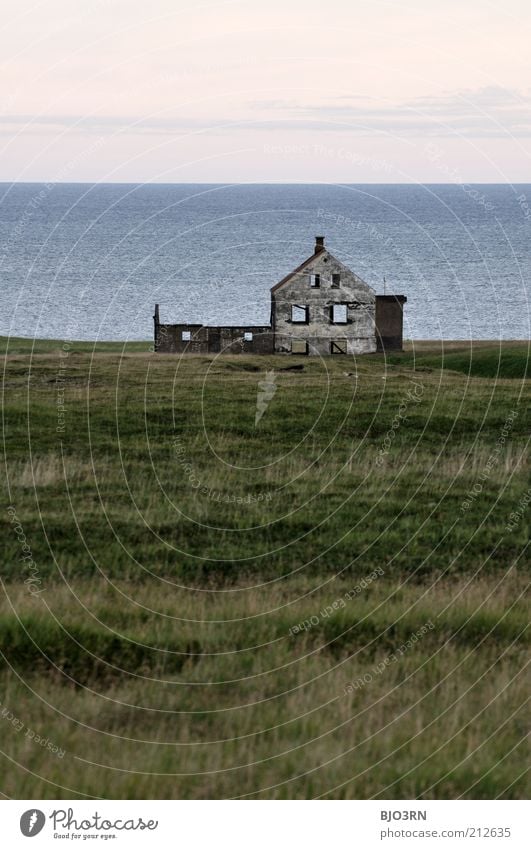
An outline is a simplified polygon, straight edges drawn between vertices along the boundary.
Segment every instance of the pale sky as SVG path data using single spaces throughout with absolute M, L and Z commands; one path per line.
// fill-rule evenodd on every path
M 438 0 L 207 0 L 200 2 L 173 0 L 2 0 L 0 98 L 0 181 L 197 182 L 531 182 L 531 64 L 529 60 L 531 5 L 528 0 Z

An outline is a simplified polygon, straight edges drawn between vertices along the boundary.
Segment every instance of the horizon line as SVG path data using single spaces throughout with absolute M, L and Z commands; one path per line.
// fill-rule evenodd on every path
M 250 180 L 246 181 L 169 181 L 101 180 L 49 180 L 45 179 L 31 180 L 15 180 L 1 179 L 0 185 L 93 185 L 132 185 L 136 186 L 149 185 L 191 185 L 214 186 L 274 185 L 295 186 L 299 185 L 306 186 L 381 186 L 387 185 L 406 186 L 448 186 L 461 187 L 467 185 L 490 186 L 507 186 L 522 185 L 531 186 L 531 182 L 519 181 L 508 181 L 500 182 L 488 181 L 484 182 L 480 181 L 449 182 L 413 181 L 406 182 L 400 181 L 347 182 L 329 181 L 269 181 Z

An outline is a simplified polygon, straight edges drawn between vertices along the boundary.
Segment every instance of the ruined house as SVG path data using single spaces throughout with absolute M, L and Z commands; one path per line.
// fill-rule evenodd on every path
M 159 305 L 155 306 L 154 324 L 155 350 L 162 353 L 282 353 L 304 355 L 336 355 L 359 354 L 402 349 L 403 335 L 403 305 L 407 299 L 402 295 L 377 295 L 373 289 L 327 250 L 322 236 L 317 236 L 313 254 L 271 289 L 271 320 L 269 325 L 251 326 L 213 326 L 187 323 L 165 324 L 160 322 Z

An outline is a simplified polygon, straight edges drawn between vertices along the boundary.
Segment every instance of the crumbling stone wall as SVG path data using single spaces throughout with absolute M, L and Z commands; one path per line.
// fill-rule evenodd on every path
M 208 326 L 196 324 L 165 324 L 155 323 L 155 351 L 162 353 L 187 353 L 206 354 L 229 353 L 233 354 L 244 353 L 258 353 L 265 354 L 274 352 L 273 337 L 270 326 Z M 252 334 L 252 340 L 246 340 L 245 334 Z M 183 338 L 183 334 L 190 334 L 190 339 Z

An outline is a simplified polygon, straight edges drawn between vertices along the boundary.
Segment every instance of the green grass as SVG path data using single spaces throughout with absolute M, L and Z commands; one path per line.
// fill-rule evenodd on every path
M 153 345 L 153 341 L 116 342 L 96 341 L 78 341 L 28 338 L 24 337 L 6 337 L 0 336 L 0 354 L 4 355 L 27 354 L 57 354 L 64 349 L 72 353 L 95 353 L 107 353 L 111 352 L 118 353 L 148 352 Z
M 73 343 L 12 339 L 6 342 L 3 419 L 7 508 L 3 520 L 3 603 L 0 615 L 0 746 L 6 759 L 1 792 L 17 798 L 105 797 L 112 798 L 314 798 L 523 798 L 527 791 L 522 773 L 527 639 L 524 593 L 527 585 L 529 397 L 524 343 L 416 343 L 399 355 L 319 360 L 281 357 L 175 357 L 150 354 L 149 343 Z M 255 426 L 259 382 L 274 369 L 276 391 Z M 65 751 L 62 759 L 27 738 L 28 727 Z M 401 653 L 400 648 L 429 621 L 431 627 Z
M 417 369 L 441 369 L 457 371 L 472 377 L 480 377 L 492 379 L 528 379 L 530 374 L 531 350 L 528 344 L 500 342 L 497 346 L 475 343 L 451 343 L 442 344 L 437 352 L 424 355 L 423 350 L 425 343 L 418 345 L 411 343 L 403 354 L 391 355 L 388 362 L 395 364 L 411 364 Z

